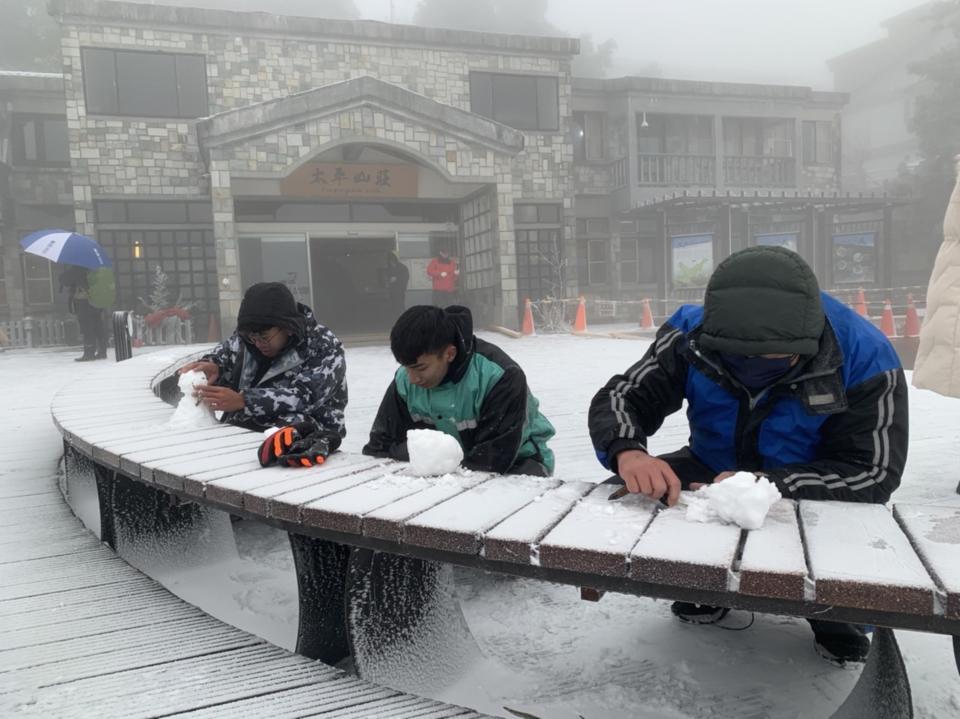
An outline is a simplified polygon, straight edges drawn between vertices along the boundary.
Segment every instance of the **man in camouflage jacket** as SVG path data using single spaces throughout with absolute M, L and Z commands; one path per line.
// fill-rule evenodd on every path
M 296 301 L 286 286 L 280 283 L 258 283 L 248 289 L 241 304 L 235 333 L 198 361 L 185 366 L 179 371 L 200 370 L 207 375 L 208 384 L 197 389 L 198 398 L 214 410 L 223 412 L 221 421 L 259 431 L 278 426 L 295 426 L 300 435 L 323 440 L 331 453 L 339 446 L 345 434 L 344 412 L 347 401 L 344 354 L 342 344 L 332 331 L 318 323 L 310 309 Z

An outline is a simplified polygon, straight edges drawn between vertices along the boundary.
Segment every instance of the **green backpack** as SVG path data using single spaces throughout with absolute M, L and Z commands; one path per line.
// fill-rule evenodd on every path
M 110 268 L 103 267 L 95 270 L 88 271 L 87 276 L 88 292 L 88 301 L 92 307 L 102 309 L 106 309 L 112 306 L 115 300 L 116 295 L 114 274 Z

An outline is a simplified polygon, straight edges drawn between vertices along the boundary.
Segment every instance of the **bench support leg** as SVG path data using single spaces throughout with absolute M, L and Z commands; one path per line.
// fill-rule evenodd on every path
M 296 652 L 307 657 L 320 660 L 327 664 L 335 664 L 350 654 L 346 623 L 345 587 L 350 548 L 336 543 L 302 535 L 290 533 L 289 537 L 295 565 L 299 590 L 299 622 Z
M 430 686 L 435 689 L 442 677 L 456 678 L 462 670 L 482 656 L 471 634 L 454 593 L 453 567 L 449 565 L 363 549 L 353 549 L 351 553 L 347 589 L 349 635 L 356 671 L 361 677 L 414 691 Z
M 848 697 L 831 719 L 910 719 L 914 716 L 910 686 L 902 656 L 893 631 L 886 628 L 876 627 L 868 657 L 859 679 Z
M 955 635 L 952 637 L 953 645 L 955 662 L 959 673 L 960 673 L 960 635 Z
M 174 567 L 192 566 L 233 544 L 228 514 L 190 502 L 184 502 L 165 492 L 118 474 L 113 470 L 94 463 L 93 469 L 96 480 L 100 517 L 101 539 L 133 565 L 141 568 L 161 566 Z

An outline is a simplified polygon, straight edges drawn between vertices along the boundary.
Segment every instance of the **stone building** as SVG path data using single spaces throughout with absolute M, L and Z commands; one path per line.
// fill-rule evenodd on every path
M 342 333 L 383 332 L 401 308 L 390 306 L 385 289 L 387 254 L 394 251 L 411 271 L 406 304 L 430 301 L 426 264 L 444 246 L 461 260 L 460 291 L 481 322 L 516 326 L 522 299 L 583 293 L 599 299 L 681 296 L 697 290 L 713 265 L 732 250 L 757 242 L 792 246 L 813 262 L 827 282 L 881 284 L 887 205 L 840 197 L 839 114 L 846 96 L 796 87 L 624 78 L 609 80 L 572 79 L 570 69 L 579 41 L 401 26 L 369 21 L 324 20 L 96 0 L 51 0 L 49 9 L 62 26 L 63 86 L 76 229 L 97 238 L 115 260 L 119 307 L 141 310 L 159 270 L 167 276 L 171 302 L 191 303 L 201 329 L 229 332 L 245 286 L 264 279 L 284 281 L 332 327 Z M 859 275 L 840 274 L 828 258 L 849 239 L 866 260 Z
M 58 293 L 54 266 L 46 261 L 21 253 L 18 239 L 33 231 L 51 228 L 73 229 L 74 218 L 70 171 L 70 158 L 62 79 L 59 74 L 0 71 L 0 320 L 21 318 L 28 315 L 58 314 L 65 310 L 65 298 Z

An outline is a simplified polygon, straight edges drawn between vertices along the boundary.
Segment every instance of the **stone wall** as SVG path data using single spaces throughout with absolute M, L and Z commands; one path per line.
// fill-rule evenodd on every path
M 494 55 L 466 50 L 409 47 L 316 38 L 291 38 L 220 33 L 210 30 L 125 27 L 118 24 L 80 25 L 69 19 L 63 27 L 62 46 L 67 107 L 75 172 L 84 177 L 97 194 L 138 194 L 161 195 L 206 194 L 208 187 L 191 122 L 173 120 L 92 116 L 85 111 L 82 76 L 81 47 L 101 47 L 139 49 L 203 54 L 206 58 L 209 105 L 211 114 L 259 103 L 367 74 L 460 109 L 470 110 L 469 72 L 486 71 L 547 74 L 559 77 L 562 132 L 530 134 L 529 156 L 523 170 L 532 192 L 557 199 L 562 193 L 559 184 L 569 146 L 566 134 L 570 89 L 569 62 L 561 58 L 526 55 Z

